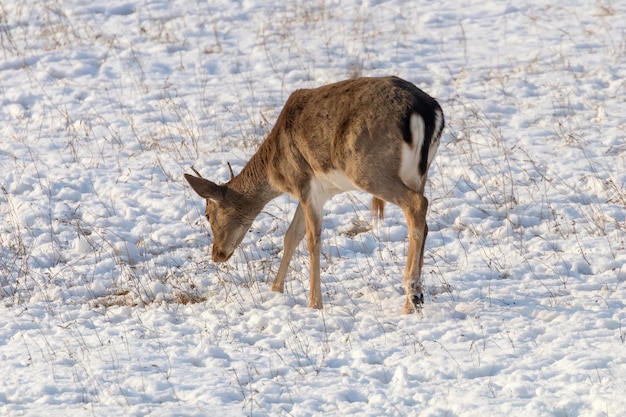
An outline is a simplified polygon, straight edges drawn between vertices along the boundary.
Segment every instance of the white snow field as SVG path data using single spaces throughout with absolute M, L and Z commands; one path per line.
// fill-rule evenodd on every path
M 13 0 L 0 3 L 0 416 L 625 416 L 626 405 L 626 2 L 614 0 L 457 1 L 347 0 L 276 1 L 88 0 Z M 353 77 L 394 74 L 409 80 L 439 100 L 448 123 L 426 187 L 430 204 L 424 272 L 427 293 L 423 314 L 402 316 L 402 277 L 408 244 L 406 224 L 400 209 L 388 204 L 385 221 L 372 224 L 367 193 L 339 194 L 325 205 L 322 257 L 323 311 L 307 309 L 309 256 L 304 242 L 297 249 L 283 295 L 268 291 L 282 256 L 282 240 L 297 203 L 286 195 L 269 203 L 229 262 L 215 265 L 210 259 L 211 236 L 202 201 L 182 179 L 192 166 L 216 182 L 228 180 L 228 161 L 238 173 L 270 129 L 290 92 Z

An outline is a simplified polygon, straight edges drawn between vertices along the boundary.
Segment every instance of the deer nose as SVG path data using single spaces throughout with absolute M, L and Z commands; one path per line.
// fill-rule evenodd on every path
M 212 258 L 214 262 L 226 262 L 232 256 L 232 252 L 228 253 L 225 252 L 220 249 L 214 247 L 213 251 L 212 252 Z

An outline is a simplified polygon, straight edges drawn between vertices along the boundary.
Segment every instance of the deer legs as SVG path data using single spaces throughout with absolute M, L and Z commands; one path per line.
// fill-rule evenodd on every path
M 283 255 L 277 275 L 270 290 L 283 293 L 285 279 L 290 262 L 297 246 L 306 234 L 310 260 L 310 294 L 308 306 L 315 308 L 322 308 L 323 304 L 322 298 L 320 276 L 321 223 L 321 219 L 315 208 L 305 207 L 299 204 L 284 239 Z M 426 215 L 428 207 L 428 199 L 419 193 L 410 193 L 410 197 L 401 204 L 406 218 L 409 231 L 409 244 L 404 275 L 405 300 L 402 310 L 403 315 L 421 311 L 424 300 L 421 278 L 425 245 L 428 229 L 426 222 Z
M 302 207 L 299 203 L 291 223 L 285 235 L 284 240 L 283 255 L 277 275 L 271 287 L 271 291 L 283 293 L 284 289 L 284 283 L 288 268 L 296 248 L 305 235 L 305 230 L 306 224 Z
M 301 203 L 297 208 L 292 221 L 285 235 L 284 242 L 283 255 L 277 275 L 271 287 L 272 292 L 284 292 L 284 283 L 288 268 L 296 248 L 306 233 L 308 247 L 311 259 L 310 266 L 310 295 L 308 307 L 321 309 L 323 305 L 321 290 L 320 271 L 321 231 L 321 220 L 313 208 L 304 209 Z
M 306 231 L 307 243 L 310 256 L 310 290 L 308 306 L 310 308 L 323 309 L 323 303 L 321 289 L 320 267 L 321 245 L 321 229 L 322 223 L 321 214 L 317 213 L 315 208 L 305 205 Z
M 427 237 L 428 229 L 426 222 L 426 215 L 428 206 L 428 202 L 427 198 L 420 194 L 415 194 L 415 199 L 413 204 L 403 207 L 409 230 L 409 245 L 404 276 L 404 283 L 406 299 L 402 311 L 403 314 L 409 314 L 415 312 L 420 312 L 424 301 L 424 297 L 421 282 L 421 274 L 423 266 L 423 260 L 426 237 Z

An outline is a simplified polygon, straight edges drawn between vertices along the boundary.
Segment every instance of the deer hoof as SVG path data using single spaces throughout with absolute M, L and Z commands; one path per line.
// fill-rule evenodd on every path
M 417 293 L 406 299 L 402 310 L 402 314 L 409 314 L 418 313 L 418 314 L 422 312 L 422 307 L 424 303 L 424 297 L 422 293 Z
M 270 290 L 271 292 L 282 293 L 284 292 L 284 287 L 279 285 L 273 284 L 270 288 Z
M 424 303 L 424 295 L 421 293 L 417 293 L 412 296 L 412 302 L 416 310 L 421 310 L 422 307 Z
M 319 309 L 319 310 L 323 309 L 323 305 L 322 301 L 318 299 L 319 300 L 309 300 L 308 307 L 308 308 Z

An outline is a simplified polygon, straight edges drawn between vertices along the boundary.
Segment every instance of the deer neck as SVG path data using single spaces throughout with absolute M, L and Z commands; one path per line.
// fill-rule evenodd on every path
M 229 189 L 238 194 L 238 198 L 251 210 L 255 211 L 254 215 L 258 214 L 269 201 L 282 193 L 271 185 L 268 174 L 268 161 L 267 152 L 264 152 L 264 145 L 253 156 L 244 167 L 241 172 L 228 183 Z

